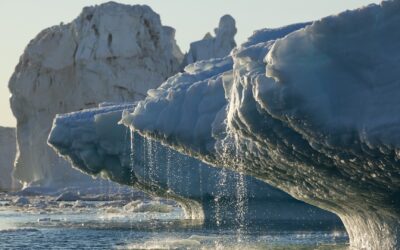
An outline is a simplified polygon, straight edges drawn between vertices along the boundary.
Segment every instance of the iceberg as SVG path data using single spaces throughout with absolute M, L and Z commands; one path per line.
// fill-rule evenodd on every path
M 35 185 L 61 187 L 75 183 L 88 183 L 91 179 L 72 169 L 69 163 L 59 158 L 47 144 L 47 139 L 55 115 L 93 107 L 102 102 L 117 102 L 136 101 L 144 98 L 148 89 L 157 87 L 170 76 L 180 71 L 183 57 L 175 41 L 175 29 L 161 24 L 160 17 L 150 7 L 138 5 L 132 6 L 111 2 L 84 8 L 78 17 L 68 24 L 61 24 L 43 30 L 28 44 L 9 82 L 9 88 L 12 95 L 10 101 L 12 110 L 17 122 L 17 136 L 18 152 L 15 166 L 14 177 L 25 185 Z
M 121 119 L 124 112 L 135 109 L 136 104 L 120 104 L 106 103 L 97 108 L 56 116 L 48 141 L 58 154 L 64 156 L 75 167 L 81 171 L 92 176 L 99 176 L 121 184 L 131 186 L 154 196 L 175 200 L 184 209 L 185 217 L 193 223 L 222 226 L 238 226 L 242 223 L 248 226 L 258 227 L 264 225 L 279 224 L 285 221 L 287 226 L 291 226 L 299 230 L 312 226 L 326 229 L 341 226 L 340 222 L 336 216 L 294 199 L 288 195 L 260 181 L 250 177 L 244 177 L 231 171 L 209 166 L 193 158 L 178 153 L 156 142 L 145 138 L 118 123 Z M 230 65 L 231 61 L 225 59 L 225 64 Z
M 351 247 L 358 249 L 400 249 L 400 141 L 399 90 L 400 82 L 399 77 L 400 1 L 386 1 L 321 19 L 276 41 L 252 41 L 261 36 L 255 34 L 243 45 L 231 52 L 233 63 L 231 68 L 212 71 L 218 62 L 203 65 L 191 72 L 196 76 L 178 75 L 169 79 L 143 101 L 139 102 L 133 112 L 124 116 L 122 122 L 145 137 L 155 139 L 170 147 L 215 166 L 221 166 L 253 176 L 283 190 L 298 199 L 335 213 L 341 218 L 349 234 Z
M 185 55 L 183 62 L 184 66 L 191 64 L 197 61 L 207 60 L 214 58 L 221 58 L 229 55 L 229 54 L 234 47 L 236 47 L 236 43 L 234 37 L 237 31 L 236 27 L 236 23 L 233 17 L 229 15 L 225 15 L 220 18 L 218 27 L 214 29 L 215 35 L 214 37 L 209 33 L 206 34 L 202 40 L 196 41 L 191 43 L 189 51 Z

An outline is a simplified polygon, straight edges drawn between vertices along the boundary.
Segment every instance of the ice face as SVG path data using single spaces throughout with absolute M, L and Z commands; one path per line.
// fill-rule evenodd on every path
M 118 125 L 123 113 L 134 109 L 135 104 L 103 104 L 102 107 L 56 116 L 48 142 L 61 155 L 67 158 L 78 169 L 92 176 L 101 176 L 124 185 L 129 185 L 153 195 L 176 200 L 185 210 L 186 218 L 202 223 L 203 219 L 208 224 L 234 224 L 238 208 L 236 198 L 238 191 L 243 192 L 243 196 L 247 199 L 246 210 L 243 218 L 248 224 L 265 225 L 274 220 L 284 220 L 293 224 L 308 225 L 317 221 L 321 226 L 330 228 L 341 224 L 335 216 L 295 200 L 286 194 L 254 178 L 246 177 L 240 182 L 240 176 L 233 172 L 211 167 L 195 159 L 175 152 L 157 142 L 146 139 L 122 125 Z M 242 191 L 237 189 L 243 185 Z
M 91 180 L 73 170 L 67 162 L 62 160 L 47 146 L 47 138 L 55 115 L 93 107 L 104 101 L 115 102 L 135 101 L 144 98 L 148 89 L 157 87 L 168 77 L 180 71 L 183 56 L 176 44 L 174 37 L 174 30 L 161 24 L 160 17 L 147 6 L 132 6 L 110 2 L 96 6 L 84 8 L 81 14 L 70 23 L 54 26 L 42 31 L 28 44 L 10 81 L 9 86 L 12 96 L 10 101 L 12 110 L 17 120 L 18 155 L 14 174 L 17 179 L 26 184 L 34 183 L 51 186 L 63 186 L 78 182 L 87 183 Z
M 5 191 L 12 190 L 18 188 L 17 182 L 15 184 L 12 177 L 13 165 L 16 153 L 16 147 L 15 128 L 0 127 L 0 190 Z
M 180 151 L 210 163 L 253 175 L 289 193 L 297 198 L 338 214 L 344 223 L 350 236 L 350 244 L 357 249 L 399 249 L 400 189 L 398 118 L 397 111 L 399 106 L 398 89 L 400 85 L 398 64 L 400 60 L 399 45 L 400 1 L 387 1 L 379 5 L 373 5 L 322 19 L 275 42 L 252 42 L 252 38 L 261 37 L 255 34 L 241 47 L 232 52 L 233 68 L 221 70 L 201 81 L 192 81 L 181 74 L 165 83 L 137 106 L 133 113 L 124 117 L 123 122 L 143 135 L 157 139 Z M 195 74 L 201 75 L 213 67 L 208 65 L 203 72 L 198 68 Z

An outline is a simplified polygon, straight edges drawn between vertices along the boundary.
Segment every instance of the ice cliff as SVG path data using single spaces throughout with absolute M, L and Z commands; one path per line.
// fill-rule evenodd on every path
M 12 173 L 14 161 L 16 153 L 16 145 L 15 128 L 0 127 L 0 191 L 8 191 L 18 187 L 17 183 L 13 183 Z
M 183 57 L 174 39 L 174 28 L 162 26 L 159 16 L 146 6 L 130 6 L 111 2 L 97 6 L 84 8 L 81 14 L 70 23 L 51 27 L 40 32 L 27 46 L 9 82 L 9 86 L 12 96 L 10 100 L 12 110 L 17 120 L 18 155 L 15 167 L 15 177 L 25 184 L 34 183 L 42 185 L 64 185 L 71 182 L 88 181 L 79 172 L 72 170 L 69 163 L 59 158 L 47 145 L 47 138 L 55 115 L 97 106 L 101 102 L 107 101 L 116 102 L 135 101 L 144 98 L 148 89 L 155 88 L 170 76 L 179 71 Z
M 128 115 L 124 117 L 123 122 L 141 135 L 156 139 L 180 151 L 217 166 L 222 166 L 254 176 L 285 191 L 294 197 L 335 213 L 342 219 L 349 234 L 351 246 L 356 249 L 400 249 L 400 139 L 399 135 L 400 121 L 399 111 L 400 66 L 400 1 L 386 1 L 378 5 L 372 5 L 325 18 L 274 42 L 265 42 L 255 39 L 258 35 L 254 34 L 246 43 L 232 52 L 233 66 L 216 70 L 220 61 L 210 61 L 192 69 L 191 74 L 174 76 L 154 91 Z
M 229 15 L 225 15 L 220 19 L 218 27 L 214 29 L 215 35 L 214 37 L 209 33 L 206 34 L 202 40 L 196 41 L 190 44 L 190 48 L 184 59 L 183 64 L 185 66 L 194 62 L 204 60 L 215 58 L 219 58 L 227 56 L 236 45 L 234 38 L 237 32 L 236 25 L 234 18 Z
M 286 194 L 260 181 L 250 177 L 245 177 L 231 171 L 218 168 L 214 168 L 194 159 L 175 152 L 157 142 L 146 139 L 122 125 L 118 125 L 123 113 L 134 109 L 135 104 L 104 104 L 99 108 L 93 109 L 56 116 L 53 127 L 49 138 L 49 142 L 59 154 L 65 156 L 75 167 L 88 174 L 95 176 L 101 176 L 122 184 L 132 186 L 153 195 L 176 200 L 184 209 L 187 218 L 197 223 L 206 223 L 207 225 L 256 227 L 275 224 L 279 224 L 284 221 L 295 229 L 300 230 L 310 226 L 327 229 L 336 227 L 341 225 L 337 217 L 316 208 L 295 200 Z M 231 60 L 226 60 L 226 65 L 231 65 Z

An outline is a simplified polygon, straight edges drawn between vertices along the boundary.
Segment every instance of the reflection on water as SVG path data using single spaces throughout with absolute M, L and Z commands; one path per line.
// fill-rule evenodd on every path
M 318 231 L 316 234 L 302 234 L 283 232 L 279 234 L 251 236 L 244 237 L 239 243 L 231 232 L 226 234 L 222 235 L 218 234 L 198 235 L 174 235 L 163 235 L 152 238 L 139 243 L 132 243 L 127 245 L 117 246 L 117 249 L 242 249 L 323 249 L 346 249 L 345 244 L 324 242 L 328 240 L 329 236 Z M 316 245 L 315 240 L 321 241 L 322 243 Z
M 14 195 L 0 194 L 0 249 L 12 248 L 29 249 L 155 249 L 320 249 L 344 249 L 348 240 L 345 231 L 291 231 L 264 229 L 251 229 L 242 233 L 239 243 L 236 229 L 204 226 L 192 226 L 190 221 L 181 220 L 183 213 L 180 207 L 173 202 L 165 200 L 157 200 L 145 198 L 141 195 L 135 195 L 130 191 L 125 193 L 120 192 L 107 197 L 96 195 L 78 195 L 67 192 L 61 195 Z

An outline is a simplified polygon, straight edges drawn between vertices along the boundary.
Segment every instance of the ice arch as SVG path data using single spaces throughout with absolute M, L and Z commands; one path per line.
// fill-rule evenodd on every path
M 264 183 L 253 178 L 240 176 L 231 171 L 214 168 L 194 159 L 176 152 L 164 146 L 157 142 L 146 139 L 122 125 L 118 125 L 123 113 L 134 108 L 136 104 L 103 104 L 102 107 L 58 116 L 56 117 L 48 142 L 54 147 L 58 154 L 67 158 L 75 167 L 83 172 L 93 176 L 100 176 L 124 185 L 129 185 L 153 195 L 175 200 L 182 206 L 188 219 L 195 223 L 222 226 L 250 226 L 254 227 L 278 225 L 284 223 L 287 229 L 291 227 L 298 230 L 317 226 L 322 229 L 328 229 L 340 227 L 340 222 L 334 215 L 293 199 L 286 194 Z

